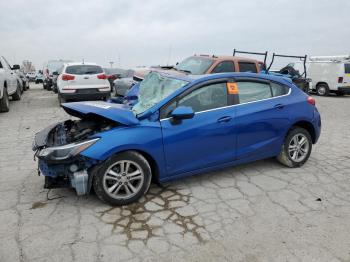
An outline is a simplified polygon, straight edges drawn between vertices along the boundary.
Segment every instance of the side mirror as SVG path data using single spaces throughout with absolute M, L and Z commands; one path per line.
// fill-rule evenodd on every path
M 179 120 L 184 119 L 190 119 L 194 117 L 194 112 L 192 108 L 190 107 L 184 106 L 180 106 L 176 108 L 171 112 L 170 116 L 175 119 Z
M 16 65 L 12 65 L 14 66 L 10 69 L 15 70 L 19 70 L 20 69 L 20 65 L 14 64 Z
M 59 75 L 58 71 L 54 71 L 52 74 L 52 75 L 57 76 Z

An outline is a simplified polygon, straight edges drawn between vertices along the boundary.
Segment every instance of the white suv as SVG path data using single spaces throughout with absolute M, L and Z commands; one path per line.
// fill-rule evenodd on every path
M 77 63 L 68 63 L 64 65 L 60 75 L 58 76 L 57 80 L 58 96 L 60 103 L 62 103 L 68 100 L 93 100 L 102 99 L 106 100 L 110 97 L 111 89 L 108 79 L 101 66 L 93 63 Z
M 14 70 L 16 70 L 20 69 L 19 65 L 14 65 L 12 68 L 10 65 L 7 61 L 3 56 L 0 56 L 0 112 L 8 112 L 9 110 L 9 96 L 12 96 L 13 101 L 14 100 L 20 100 L 21 98 L 21 87 L 18 79 L 16 75 Z

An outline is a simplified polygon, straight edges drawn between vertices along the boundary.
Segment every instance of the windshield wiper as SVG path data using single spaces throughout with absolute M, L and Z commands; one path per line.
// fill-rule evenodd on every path
M 191 74 L 193 73 L 189 70 L 180 69 L 175 67 L 172 69 L 176 69 L 174 70 L 184 72 L 190 74 Z

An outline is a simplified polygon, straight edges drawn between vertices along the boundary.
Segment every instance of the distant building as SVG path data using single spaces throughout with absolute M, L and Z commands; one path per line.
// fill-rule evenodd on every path
M 22 63 L 22 68 L 25 74 L 26 73 L 35 71 L 35 68 L 32 62 L 28 60 L 24 60 Z

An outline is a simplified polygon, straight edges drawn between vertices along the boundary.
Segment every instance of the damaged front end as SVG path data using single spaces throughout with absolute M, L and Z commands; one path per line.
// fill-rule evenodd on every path
M 38 158 L 38 171 L 45 176 L 45 188 L 71 187 L 75 189 L 78 195 L 83 195 L 88 193 L 90 189 L 90 182 L 89 177 L 91 173 L 92 167 L 98 164 L 98 160 L 90 159 L 79 154 L 97 142 L 100 138 L 94 135 L 98 133 L 109 130 L 117 125 L 117 123 L 104 118 L 94 118 L 89 119 L 75 120 L 69 120 L 52 125 L 36 134 L 33 144 L 33 151 L 35 151 L 35 157 Z

